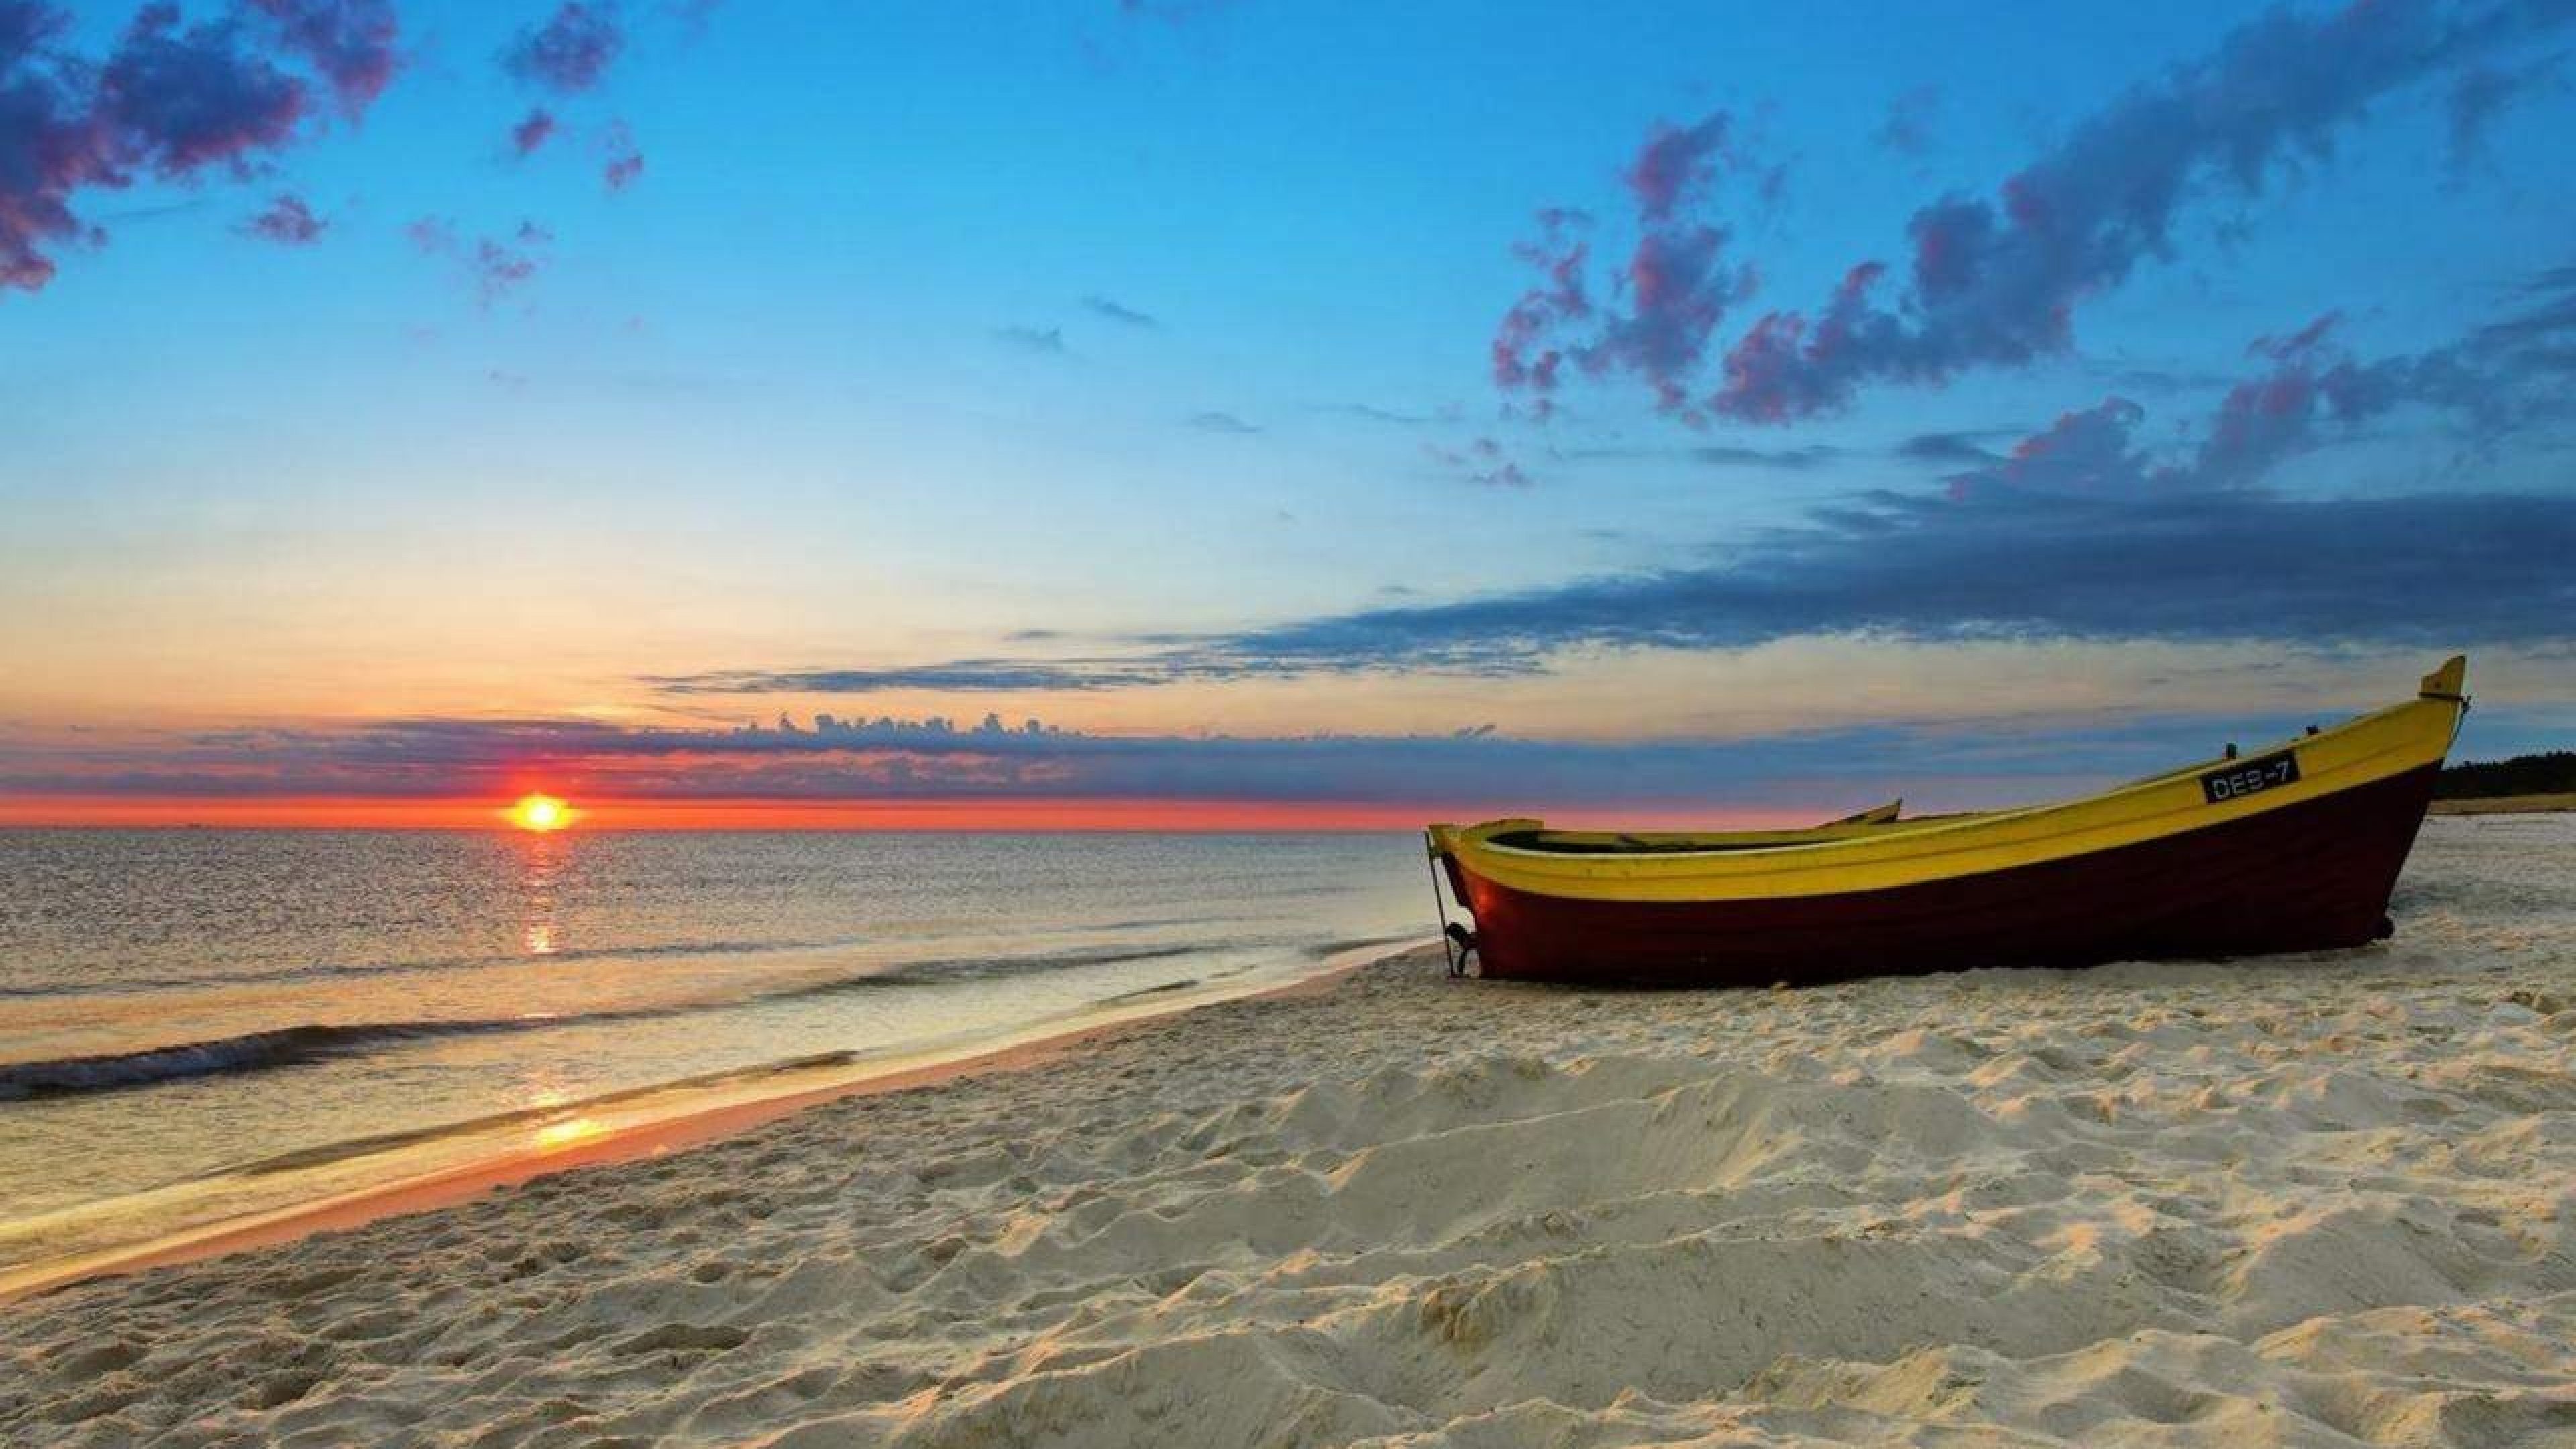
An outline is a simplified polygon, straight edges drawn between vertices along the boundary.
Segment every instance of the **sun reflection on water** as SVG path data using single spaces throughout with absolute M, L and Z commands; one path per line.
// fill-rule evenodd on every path
M 527 956 L 552 956 L 559 950 L 557 904 L 561 878 L 567 866 L 567 845 L 559 835 L 527 834 L 517 838 L 522 949 Z
M 554 1151 L 599 1137 L 607 1131 L 607 1125 L 591 1117 L 580 1116 L 549 1123 L 539 1128 L 534 1135 L 535 1147 L 541 1151 Z

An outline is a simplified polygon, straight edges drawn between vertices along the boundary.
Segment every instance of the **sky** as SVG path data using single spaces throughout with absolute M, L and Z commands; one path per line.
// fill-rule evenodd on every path
M 854 6 L 813 0 L 0 2 L 0 823 L 476 824 L 529 789 L 569 796 L 595 825 L 1404 826 L 1434 816 L 1797 821 L 1893 797 L 1945 809 L 2060 796 L 2398 700 L 2445 654 L 2469 651 L 2476 704 L 2458 753 L 2487 759 L 2576 737 L 2576 7 L 2558 0 L 1927 9 L 1861 3 L 1379 6 L 1216 0 Z

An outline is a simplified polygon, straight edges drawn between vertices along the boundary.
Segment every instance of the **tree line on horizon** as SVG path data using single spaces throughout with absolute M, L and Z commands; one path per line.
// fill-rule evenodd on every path
M 2576 791 L 2576 750 L 2556 750 L 2514 756 L 2500 761 L 2466 762 L 2450 765 L 2440 773 L 2433 795 L 2438 799 L 2488 798 Z

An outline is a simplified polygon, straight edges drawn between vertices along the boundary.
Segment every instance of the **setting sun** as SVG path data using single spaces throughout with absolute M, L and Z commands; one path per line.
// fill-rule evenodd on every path
M 561 829 L 570 823 L 573 814 L 563 799 L 541 794 L 530 794 L 517 801 L 508 812 L 511 822 L 522 829 L 539 832 L 548 832 Z

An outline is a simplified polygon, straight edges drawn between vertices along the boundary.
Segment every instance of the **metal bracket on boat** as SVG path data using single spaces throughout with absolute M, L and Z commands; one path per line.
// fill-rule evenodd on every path
M 1453 979 L 1465 977 L 1467 959 L 1476 947 L 1475 933 L 1465 925 L 1450 921 L 1447 914 L 1447 902 L 1440 878 L 1441 851 L 1435 839 L 1426 831 L 1427 861 L 1436 910 L 1442 929 L 1441 935 L 1448 976 Z
M 1444 942 L 1454 943 L 1449 974 L 1453 977 L 1465 977 L 1468 957 L 1477 949 L 1477 938 L 1475 933 L 1462 923 L 1449 922 L 1444 924 Z

